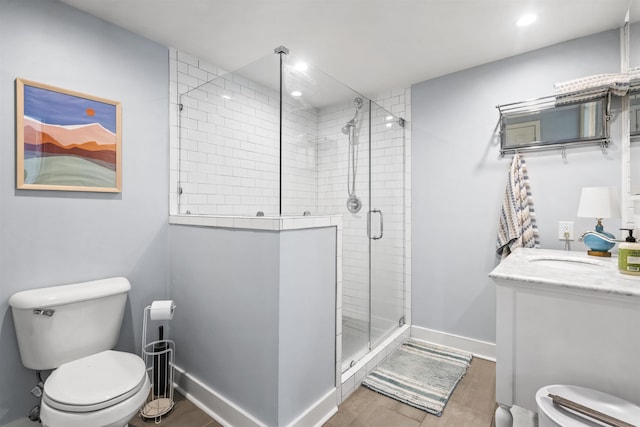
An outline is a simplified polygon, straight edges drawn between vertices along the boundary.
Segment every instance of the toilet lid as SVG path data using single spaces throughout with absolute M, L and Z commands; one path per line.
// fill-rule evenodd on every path
M 112 406 L 128 398 L 138 392 L 145 382 L 146 369 L 143 360 L 138 356 L 133 354 L 109 350 L 63 364 L 53 372 L 45 382 L 43 400 L 51 407 L 65 411 L 74 412 L 89 412 Z
M 573 401 L 579 404 L 596 410 L 605 414 L 634 425 L 640 424 L 640 407 L 620 398 L 601 392 L 587 388 L 577 386 L 563 385 L 551 385 L 540 388 L 536 394 L 536 400 L 538 407 L 538 411 L 542 411 L 545 415 L 558 425 L 567 427 L 580 426 L 601 426 L 602 424 L 580 415 L 574 414 L 570 410 L 554 405 L 552 399 L 547 396 L 549 393 L 557 395 Z

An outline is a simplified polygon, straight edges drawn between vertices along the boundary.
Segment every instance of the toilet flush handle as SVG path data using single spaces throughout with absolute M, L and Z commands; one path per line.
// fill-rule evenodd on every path
M 53 309 L 33 309 L 33 314 L 40 315 L 42 315 L 50 317 L 55 313 L 55 310 Z

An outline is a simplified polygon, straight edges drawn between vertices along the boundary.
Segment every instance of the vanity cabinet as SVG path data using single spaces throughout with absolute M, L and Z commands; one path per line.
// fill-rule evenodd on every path
M 519 248 L 504 260 L 490 274 L 496 285 L 497 308 L 496 325 L 496 400 L 501 405 L 496 412 L 497 426 L 509 425 L 508 408 L 514 404 L 536 412 L 535 392 L 543 385 L 566 384 L 587 387 L 617 396 L 640 405 L 640 277 L 622 275 L 617 270 L 617 258 L 602 259 L 588 256 L 587 253 Z

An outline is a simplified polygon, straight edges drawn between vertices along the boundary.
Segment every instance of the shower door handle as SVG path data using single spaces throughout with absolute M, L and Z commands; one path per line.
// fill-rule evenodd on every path
M 383 214 L 381 210 L 377 209 L 373 209 L 368 212 L 367 217 L 367 234 L 370 239 L 374 240 L 378 240 L 382 238 L 383 236 Z M 377 236 L 372 236 L 371 231 L 371 214 L 373 213 L 378 213 L 380 217 L 380 234 Z

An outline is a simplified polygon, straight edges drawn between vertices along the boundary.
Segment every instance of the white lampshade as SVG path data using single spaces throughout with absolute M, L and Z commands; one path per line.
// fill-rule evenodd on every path
M 582 189 L 577 216 L 589 218 L 620 218 L 620 208 L 617 193 L 614 188 L 604 187 L 586 187 Z

